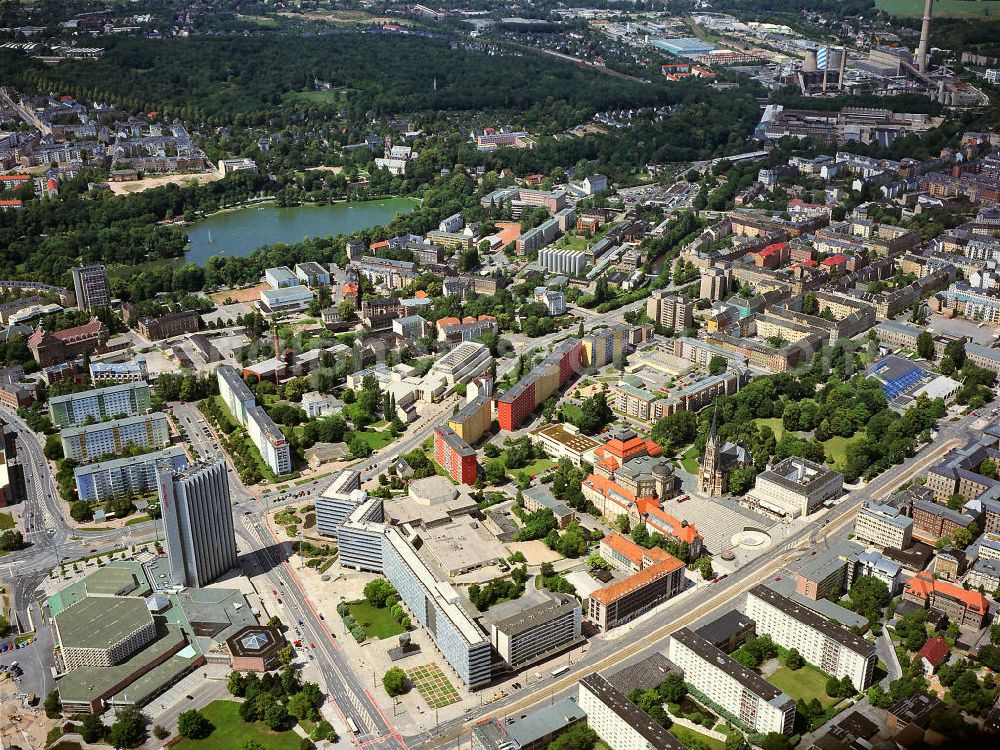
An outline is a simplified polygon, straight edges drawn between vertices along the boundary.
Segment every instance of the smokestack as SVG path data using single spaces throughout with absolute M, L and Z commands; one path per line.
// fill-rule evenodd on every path
M 846 69 L 847 49 L 845 45 L 841 50 L 838 81 L 838 90 L 843 92 Z
M 932 15 L 933 4 L 933 0 L 925 0 L 924 12 L 923 16 L 921 33 L 917 56 L 917 66 L 918 70 L 921 74 L 925 74 L 927 70 L 927 56 L 930 24 Z

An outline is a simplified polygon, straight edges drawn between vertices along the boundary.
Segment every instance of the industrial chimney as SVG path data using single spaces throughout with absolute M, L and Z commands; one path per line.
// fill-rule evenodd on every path
M 933 0 L 925 0 L 921 32 L 917 56 L 917 65 L 918 71 L 922 74 L 927 73 L 927 59 L 929 32 L 933 6 Z
M 838 80 L 838 90 L 843 91 L 844 87 L 844 81 L 846 72 L 847 52 L 846 45 L 841 50 Z

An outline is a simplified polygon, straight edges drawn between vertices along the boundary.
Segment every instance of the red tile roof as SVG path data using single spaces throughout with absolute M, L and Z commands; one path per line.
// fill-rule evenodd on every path
M 642 568 L 643 554 L 648 551 L 639 545 L 619 534 L 612 533 L 606 536 L 602 539 L 602 543 L 606 545 L 611 549 L 626 558 L 638 568 Z
M 918 655 L 925 659 L 935 668 L 944 662 L 950 653 L 950 649 L 946 641 L 940 637 L 935 637 L 926 641 L 923 647 L 918 651 Z
M 929 573 L 923 572 L 911 578 L 906 585 L 907 594 L 923 599 L 928 599 L 933 592 L 962 602 L 967 608 L 984 615 L 989 609 L 989 602 L 984 595 L 974 590 L 968 590 L 945 581 L 934 579 Z
M 669 558 L 633 574 L 624 580 L 615 582 L 593 592 L 589 597 L 606 606 L 639 589 L 684 567 L 684 563 L 672 556 L 668 556 Z
M 644 507 L 640 506 L 640 511 L 647 513 L 647 522 L 655 529 L 662 529 L 661 533 L 674 537 L 690 545 L 701 536 L 693 524 L 682 522 L 663 510 L 654 502 L 647 502 Z

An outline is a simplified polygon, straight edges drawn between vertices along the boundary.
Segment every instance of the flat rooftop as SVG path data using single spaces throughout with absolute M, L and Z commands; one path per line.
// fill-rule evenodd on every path
M 55 617 L 60 642 L 63 648 L 82 648 L 105 649 L 152 620 L 152 616 L 143 599 L 128 597 L 98 596 L 89 596 L 64 610 Z
M 512 637 L 533 629 L 542 623 L 548 622 L 576 609 L 581 606 L 575 597 L 563 594 L 554 594 L 547 601 L 540 604 L 523 610 L 516 614 L 493 624 L 496 629 Z

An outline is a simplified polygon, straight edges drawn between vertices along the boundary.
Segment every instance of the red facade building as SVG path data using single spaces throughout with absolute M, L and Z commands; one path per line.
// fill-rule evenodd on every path
M 434 446 L 436 463 L 447 471 L 450 477 L 461 484 L 473 485 L 476 481 L 478 474 L 477 455 L 474 449 L 470 446 L 447 425 L 436 427 L 434 431 Z

